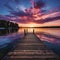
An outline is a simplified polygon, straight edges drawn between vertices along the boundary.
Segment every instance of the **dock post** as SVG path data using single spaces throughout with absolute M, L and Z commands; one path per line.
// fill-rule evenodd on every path
M 24 37 L 26 34 L 26 32 L 24 28 Z
M 24 29 L 24 34 L 25 36 L 28 32 L 28 29 Z
M 33 30 L 33 35 L 34 33 L 34 28 Z

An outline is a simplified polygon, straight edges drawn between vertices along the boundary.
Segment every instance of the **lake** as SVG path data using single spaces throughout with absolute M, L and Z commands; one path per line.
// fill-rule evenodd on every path
M 53 50 L 53 52 L 55 52 L 58 55 L 60 56 L 60 28 L 19 28 L 18 30 L 11 30 L 9 29 L 9 30 L 6 30 L 6 29 L 0 29 L 0 53 L 1 55 L 4 55 L 4 53 L 5 53 L 10 50 L 11 48 L 14 48 L 12 47 L 14 45 L 13 43 L 15 43 L 19 39 L 23 38 L 25 34 L 25 33 L 33 33 L 34 32 L 38 38 L 44 42 L 44 43 L 49 49 Z M 8 46 L 10 46 L 8 47 Z M 6 47 L 7 47 L 7 48 Z M 10 48 L 9 48 L 10 47 Z M 8 50 L 7 50 L 8 49 Z

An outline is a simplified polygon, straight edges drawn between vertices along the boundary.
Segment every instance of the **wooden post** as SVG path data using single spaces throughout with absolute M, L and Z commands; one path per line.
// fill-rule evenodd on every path
M 28 29 L 24 29 L 24 34 L 25 36 L 28 32 Z
M 33 30 L 33 35 L 34 33 L 34 28 Z
M 26 32 L 24 28 L 24 35 L 26 35 Z

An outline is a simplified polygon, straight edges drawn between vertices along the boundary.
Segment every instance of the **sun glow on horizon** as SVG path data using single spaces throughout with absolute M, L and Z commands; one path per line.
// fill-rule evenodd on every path
M 19 24 L 19 27 L 39 27 L 39 25 L 35 23 L 30 23 L 26 24 Z

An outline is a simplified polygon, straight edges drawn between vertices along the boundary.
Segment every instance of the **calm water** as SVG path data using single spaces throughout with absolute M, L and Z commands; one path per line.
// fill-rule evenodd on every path
M 37 36 L 37 37 L 41 38 L 39 39 L 43 41 L 45 45 L 47 45 L 49 49 L 51 49 L 56 53 L 59 55 L 60 55 L 60 28 L 21 28 L 18 30 L 3 30 L 5 29 L 1 30 L 0 31 L 0 50 L 6 47 L 7 46 L 9 46 L 7 45 L 15 41 L 19 38 L 25 37 L 24 36 L 24 30 L 27 34 L 28 31 L 28 33 L 32 33 L 34 31 Z M 1 53 L 1 52 L 0 51 L 0 53 Z

